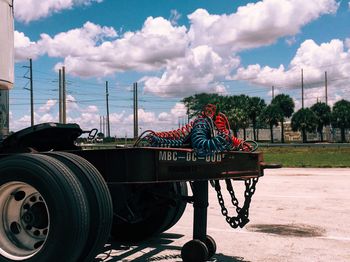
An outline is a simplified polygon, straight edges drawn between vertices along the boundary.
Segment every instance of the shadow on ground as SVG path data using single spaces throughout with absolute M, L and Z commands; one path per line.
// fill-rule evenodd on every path
M 159 238 L 155 238 L 141 243 L 132 243 L 122 244 L 112 241 L 111 240 L 111 244 L 106 245 L 105 252 L 98 257 L 97 261 L 121 262 L 124 261 L 145 262 L 160 261 L 164 261 L 181 262 L 181 247 L 173 245 L 174 241 L 183 237 L 183 235 L 177 234 L 162 233 Z M 227 256 L 223 254 L 216 254 L 208 261 L 215 262 L 250 262 L 241 257 L 237 257 Z M 135 256 L 136 254 L 138 254 L 136 259 Z

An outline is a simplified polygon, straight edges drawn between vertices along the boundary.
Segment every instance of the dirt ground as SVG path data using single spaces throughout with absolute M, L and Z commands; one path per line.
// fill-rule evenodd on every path
M 267 170 L 264 177 L 260 179 L 253 197 L 250 212 L 250 222 L 244 229 L 232 229 L 225 221 L 221 214 L 215 191 L 210 187 L 210 204 L 208 212 L 208 234 L 216 239 L 217 253 L 210 261 L 228 262 L 283 261 L 334 261 L 341 262 L 350 261 L 350 169 L 338 169 L 284 168 L 277 170 Z M 113 242 L 108 244 L 106 253 L 99 257 L 106 257 L 106 261 L 181 261 L 180 253 L 182 246 L 192 238 L 192 224 L 193 208 L 189 204 L 184 215 L 176 225 L 158 238 L 146 242 L 138 246 L 122 246 Z M 243 195 L 243 183 L 235 182 L 238 197 Z M 234 215 L 234 211 L 232 207 L 229 211 Z M 227 197 L 226 203 L 230 202 Z

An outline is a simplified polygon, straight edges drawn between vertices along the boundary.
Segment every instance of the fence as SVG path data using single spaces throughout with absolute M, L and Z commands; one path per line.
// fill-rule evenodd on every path
M 323 140 L 326 142 L 341 142 L 341 130 L 337 128 L 331 128 L 327 127 L 323 129 Z M 302 137 L 301 132 L 295 132 L 291 130 L 290 125 L 286 122 L 284 133 L 286 143 L 287 142 L 302 142 Z M 256 132 L 258 133 L 257 138 L 258 141 L 271 141 L 270 134 L 270 129 L 260 129 Z M 316 132 L 311 133 L 309 131 L 307 134 L 307 141 L 312 142 L 317 142 L 321 141 L 320 134 Z M 281 127 L 279 126 L 274 128 L 273 127 L 273 132 L 274 142 L 281 142 Z M 246 130 L 246 139 L 250 140 L 254 140 L 253 129 L 248 127 Z M 345 137 L 347 142 L 350 142 L 350 131 L 348 128 L 345 132 Z M 239 139 L 243 139 L 243 130 L 239 130 L 238 135 Z

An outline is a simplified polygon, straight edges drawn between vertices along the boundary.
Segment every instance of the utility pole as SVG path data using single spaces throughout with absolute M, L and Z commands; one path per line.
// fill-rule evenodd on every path
M 135 105 L 136 109 L 136 138 L 138 138 L 138 85 L 136 81 L 135 86 L 135 93 L 136 97 L 135 101 L 136 107 Z
M 327 71 L 325 71 L 325 102 L 327 106 L 328 104 L 328 86 Z M 331 137 L 331 130 L 329 125 L 325 127 L 326 140 L 328 140 L 329 141 Z
M 62 108 L 62 69 L 59 69 L 59 82 L 58 80 L 59 84 L 59 123 L 63 123 Z
M 327 91 L 328 87 L 327 75 L 327 71 L 325 71 L 325 102 L 327 106 L 328 104 L 328 89 Z
M 29 87 L 30 95 L 31 113 L 31 126 L 35 125 L 34 124 L 34 109 L 33 92 L 33 68 L 32 59 L 29 59 L 29 66 L 24 66 L 25 68 L 29 68 L 29 72 L 30 76 L 29 77 L 25 76 L 23 77 L 29 79 L 30 83 L 30 89 Z
M 303 69 L 301 69 L 301 81 L 302 95 L 302 107 L 304 110 L 304 86 L 303 73 Z
M 102 133 L 103 133 L 102 130 L 102 117 L 100 114 L 100 128 L 99 132 Z
M 134 83 L 133 86 L 133 90 L 134 110 L 134 139 L 136 140 L 138 137 L 138 90 L 137 83 Z
M 33 92 L 33 70 L 32 59 L 29 60 L 30 64 L 30 69 L 29 67 L 30 73 L 30 92 L 31 108 L 31 126 L 35 125 L 34 124 L 34 109 Z
M 102 116 L 102 128 L 104 137 L 106 137 L 105 130 L 105 116 Z
M 65 66 L 63 66 L 62 69 L 62 123 L 65 124 L 66 124 L 66 88 L 65 71 Z
M 108 96 L 109 98 L 108 87 L 108 81 L 106 81 L 106 104 L 107 118 L 106 120 L 107 124 L 106 122 L 107 126 L 107 137 L 110 137 L 110 126 L 109 111 L 109 103 Z
M 274 86 L 272 86 L 272 99 L 274 99 Z

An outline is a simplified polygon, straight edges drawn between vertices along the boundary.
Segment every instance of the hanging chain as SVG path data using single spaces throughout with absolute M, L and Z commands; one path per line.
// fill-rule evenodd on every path
M 243 206 L 239 208 L 239 203 L 237 198 L 236 198 L 234 190 L 230 179 L 225 180 L 227 189 L 230 194 L 231 198 L 231 202 L 236 209 L 237 215 L 231 217 L 228 215 L 228 211 L 225 205 L 223 197 L 221 192 L 221 188 L 219 180 L 215 180 L 212 184 L 216 191 L 219 204 L 221 208 L 221 213 L 225 218 L 227 222 L 232 228 L 243 227 L 249 222 L 249 210 L 251 199 L 255 191 L 257 182 L 258 182 L 258 177 L 245 180 L 245 191 L 244 195 L 245 199 Z

